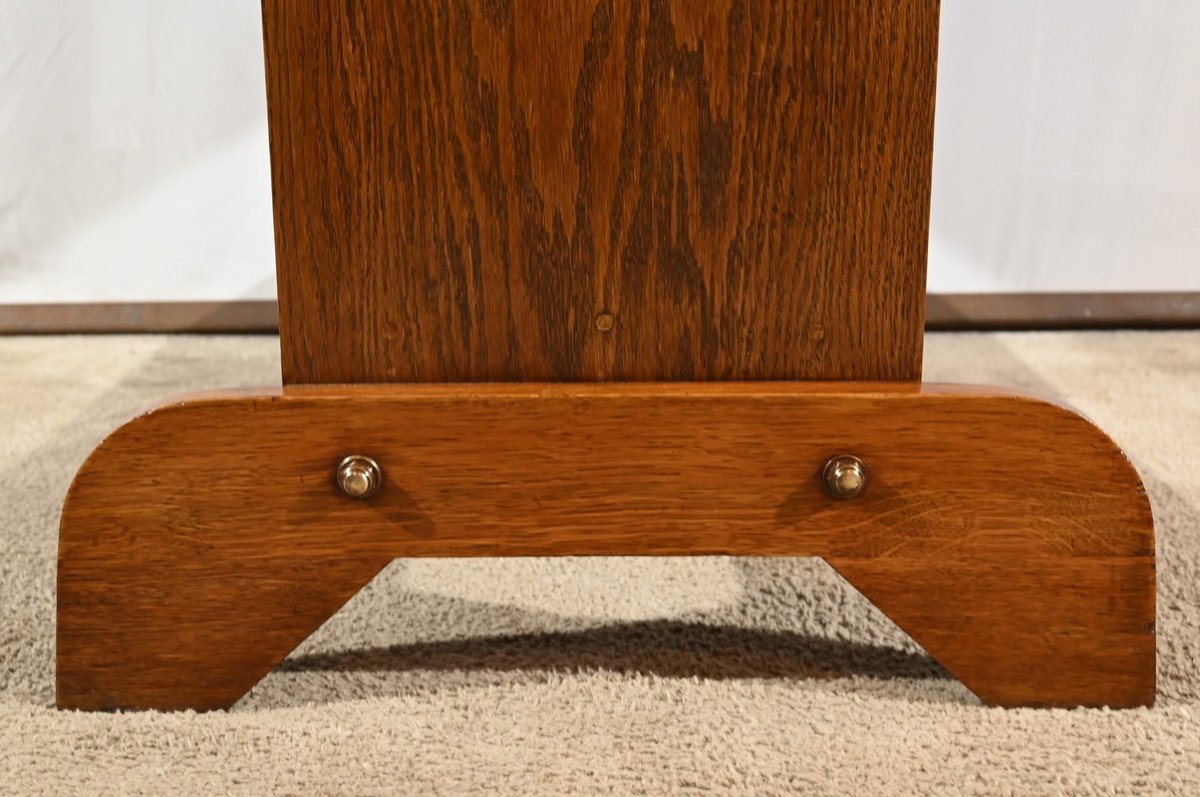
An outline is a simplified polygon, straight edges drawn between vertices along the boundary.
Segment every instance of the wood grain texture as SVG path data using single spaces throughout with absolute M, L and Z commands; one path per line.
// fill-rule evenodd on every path
M 920 370 L 937 43 L 938 0 L 567 0 L 347 0 L 263 0 L 285 383 L 803 379 L 917 380 Z
M 1145 705 L 1153 702 L 1155 671 L 1154 537 L 1149 505 L 1137 474 L 1113 442 L 1084 419 L 1058 405 L 988 389 L 875 384 L 674 384 L 318 387 L 209 396 L 177 402 L 132 421 L 105 441 L 78 472 L 63 511 L 58 586 L 58 703 L 69 708 L 213 709 L 233 703 L 385 565 L 395 557 L 578 555 L 768 555 L 823 556 L 986 702 L 997 705 Z M 366 503 L 343 498 L 332 483 L 333 468 L 349 452 L 374 456 L 386 471 L 383 490 Z M 867 491 L 857 499 L 834 502 L 823 493 L 818 475 L 828 457 L 846 451 L 862 456 L 871 472 Z

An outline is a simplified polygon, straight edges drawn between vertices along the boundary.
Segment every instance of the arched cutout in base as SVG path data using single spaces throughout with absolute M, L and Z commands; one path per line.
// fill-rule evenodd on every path
M 413 556 L 657 555 L 822 556 L 987 704 L 1008 706 L 1149 705 L 1154 699 L 1154 539 L 1149 507 L 1138 475 L 1112 441 L 1073 411 L 1033 398 L 988 389 L 880 384 L 730 383 L 724 384 L 402 386 L 303 388 L 201 397 L 167 406 L 132 421 L 103 442 L 80 470 L 63 510 L 58 578 L 58 705 L 78 709 L 212 709 L 230 706 L 394 558 Z M 367 502 L 341 495 L 332 474 L 344 455 L 367 454 L 384 467 L 384 488 Z M 819 477 L 829 456 L 850 452 L 864 459 L 870 480 L 862 496 L 837 502 L 825 494 Z

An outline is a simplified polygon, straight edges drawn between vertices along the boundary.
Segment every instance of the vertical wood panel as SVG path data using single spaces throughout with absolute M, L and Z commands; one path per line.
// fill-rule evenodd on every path
M 264 0 L 284 372 L 287 383 L 453 381 L 772 379 L 919 379 L 938 13 L 937 0 L 658 0 L 652 1 Z

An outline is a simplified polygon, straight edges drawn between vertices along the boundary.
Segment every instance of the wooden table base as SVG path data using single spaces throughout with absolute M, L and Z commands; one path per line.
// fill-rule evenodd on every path
M 176 402 L 134 420 L 110 436 L 81 468 L 64 505 L 58 579 L 58 705 L 78 709 L 217 709 L 234 703 L 395 557 L 429 556 L 648 555 L 822 556 L 988 705 L 1137 707 L 1153 703 L 1155 687 L 1155 558 L 1150 509 L 1139 477 L 1115 444 L 1083 418 L 1051 402 L 991 389 L 864 383 L 676 383 L 627 385 L 346 386 L 207 395 Z M 868 486 L 858 498 L 834 501 L 822 489 L 822 466 L 839 452 L 859 455 L 868 467 Z M 383 489 L 366 501 L 343 496 L 333 479 L 338 463 L 349 454 L 367 455 L 383 466 Z

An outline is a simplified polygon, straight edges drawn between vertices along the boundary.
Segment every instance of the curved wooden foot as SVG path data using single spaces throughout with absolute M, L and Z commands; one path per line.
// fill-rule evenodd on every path
M 1154 570 L 1142 557 L 1027 557 L 1015 551 L 1009 556 L 898 559 L 837 559 L 830 564 L 987 705 L 1045 707 L 1108 706 L 1118 708 L 1153 705 L 1155 695 Z
M 209 709 L 231 705 L 393 558 L 408 556 L 623 555 L 822 555 L 989 705 L 1147 705 L 1154 697 L 1154 539 L 1149 507 L 1139 477 L 1115 445 L 1087 421 L 1055 404 L 999 391 L 932 385 L 744 384 L 410 386 L 307 388 L 208 396 L 170 405 L 128 423 L 103 443 L 80 470 L 63 511 L 58 584 L 58 704 L 79 709 Z M 867 490 L 854 500 L 832 500 L 822 489 L 821 470 L 831 455 L 854 453 L 868 464 Z M 332 476 L 344 455 L 373 456 L 384 469 L 383 489 L 367 501 L 340 494 Z

